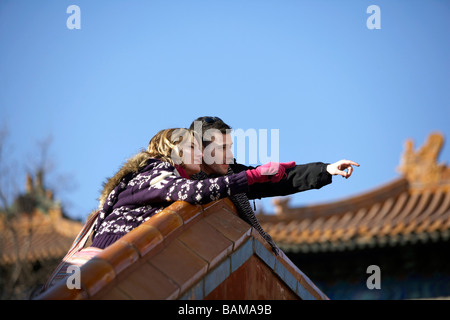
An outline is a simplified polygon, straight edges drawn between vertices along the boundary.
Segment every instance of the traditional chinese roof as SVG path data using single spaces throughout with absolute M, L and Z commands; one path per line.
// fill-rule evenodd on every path
M 18 196 L 9 210 L 0 214 L 0 265 L 5 265 L 13 263 L 18 260 L 31 262 L 40 261 L 51 259 L 59 259 L 63 257 L 71 246 L 75 237 L 83 225 L 79 222 L 64 217 L 60 204 L 53 199 L 53 194 L 51 190 L 45 189 L 42 183 L 42 172 L 37 172 L 37 183 L 33 185 L 33 181 L 30 175 L 27 176 L 26 189 L 26 193 Z
M 397 179 L 369 192 L 339 201 L 317 205 L 292 208 L 288 204 L 289 198 L 274 199 L 276 215 L 258 215 L 261 225 L 283 249 L 294 252 L 331 251 L 370 247 L 442 240 L 447 241 L 450 236 L 450 168 L 444 164 L 437 164 L 437 158 L 444 140 L 440 133 L 431 134 L 424 146 L 417 151 L 413 151 L 413 143 L 409 140 L 406 144 L 406 149 L 398 169 L 402 176 Z
M 266 242 L 254 229 L 237 216 L 235 207 L 228 198 L 202 206 L 196 206 L 180 201 L 176 202 L 144 223 L 104 250 L 80 268 L 81 289 L 69 289 L 63 279 L 37 298 L 39 299 L 328 299 L 284 254 L 275 256 Z
M 12 222 L 16 233 L 16 238 L 14 240 L 13 231 L 5 226 L 0 224 L 0 235 L 2 247 L 0 253 L 0 265 L 13 263 L 18 259 L 30 261 L 30 262 L 61 258 L 65 255 L 72 244 L 75 237 L 81 228 L 83 224 L 58 216 L 52 216 L 38 212 L 30 216 L 24 215 Z M 18 248 L 19 252 L 15 252 Z

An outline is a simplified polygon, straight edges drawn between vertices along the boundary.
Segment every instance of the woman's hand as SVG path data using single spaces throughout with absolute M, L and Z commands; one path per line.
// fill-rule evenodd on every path
M 291 168 L 295 166 L 295 162 L 291 162 L 283 163 L 271 162 L 253 169 L 246 171 L 249 185 L 255 183 L 274 182 L 274 183 L 278 182 L 283 178 L 285 174 L 285 170 Z
M 341 160 L 339 161 L 334 163 L 327 166 L 327 172 L 331 174 L 332 175 L 340 175 L 345 178 L 349 178 L 351 175 L 353 171 L 353 165 L 358 167 L 361 166 L 357 163 L 349 160 Z M 343 171 L 346 170 L 348 171 Z

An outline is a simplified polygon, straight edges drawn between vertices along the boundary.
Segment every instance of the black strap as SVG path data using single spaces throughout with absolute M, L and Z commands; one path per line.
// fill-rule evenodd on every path
M 264 231 L 259 222 L 252 208 L 248 198 L 245 193 L 239 193 L 241 194 L 236 194 L 229 197 L 235 206 L 237 210 L 240 217 L 246 222 L 258 231 L 259 234 L 269 243 L 272 248 L 272 250 L 277 256 L 279 253 L 279 249 L 270 235 Z M 193 176 L 192 178 L 198 180 L 203 180 L 211 177 L 201 171 Z M 234 173 L 230 166 L 228 169 L 227 175 L 230 175 Z

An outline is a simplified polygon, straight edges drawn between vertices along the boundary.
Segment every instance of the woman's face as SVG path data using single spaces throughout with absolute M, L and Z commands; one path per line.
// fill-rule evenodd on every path
M 190 176 L 193 174 L 200 172 L 200 166 L 202 162 L 202 152 L 196 139 L 192 136 L 186 142 L 182 142 L 180 146 L 182 153 L 182 160 L 186 173 Z

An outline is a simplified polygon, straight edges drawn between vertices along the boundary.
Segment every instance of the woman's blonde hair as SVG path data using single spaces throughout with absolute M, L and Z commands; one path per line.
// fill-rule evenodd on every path
M 162 161 L 168 162 L 173 165 L 183 165 L 182 160 L 182 151 L 179 147 L 180 143 L 188 141 L 193 137 L 199 140 L 197 134 L 193 130 L 182 128 L 172 128 L 170 129 L 165 129 L 158 132 L 150 141 L 146 151 L 150 157 L 159 159 Z
M 173 128 L 159 131 L 150 141 L 147 150 L 140 152 L 127 160 L 125 164 L 120 169 L 113 177 L 108 179 L 104 184 L 104 188 L 99 198 L 100 202 L 100 208 L 102 208 L 109 194 L 127 174 L 139 172 L 142 168 L 146 166 L 150 158 L 156 158 L 162 161 L 168 162 L 172 165 L 178 164 L 183 167 L 182 158 L 182 151 L 179 147 L 179 144 L 186 141 L 190 141 L 190 137 L 195 137 L 200 144 L 201 140 L 196 132 L 192 130 L 181 128 Z

